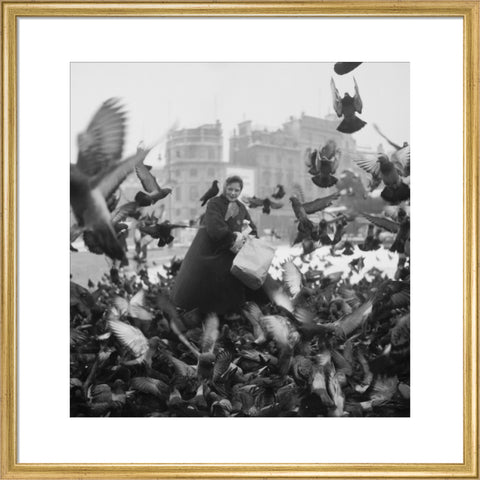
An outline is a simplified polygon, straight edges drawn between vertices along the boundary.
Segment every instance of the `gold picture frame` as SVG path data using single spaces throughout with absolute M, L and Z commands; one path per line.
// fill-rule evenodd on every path
M 480 3 L 476 1 L 420 1 L 282 2 L 166 2 L 156 3 L 24 2 L 2 2 L 2 214 L 1 302 L 1 479 L 50 478 L 282 478 L 478 478 L 479 417 L 478 412 L 478 257 L 479 137 L 479 24 Z M 463 362 L 463 462 L 439 464 L 160 464 L 54 464 L 48 463 L 34 464 L 18 463 L 17 456 L 17 235 L 17 19 L 21 17 L 102 17 L 126 17 L 167 16 L 239 17 L 248 16 L 427 17 L 459 17 L 463 19 L 463 96 L 464 180 L 463 203 Z

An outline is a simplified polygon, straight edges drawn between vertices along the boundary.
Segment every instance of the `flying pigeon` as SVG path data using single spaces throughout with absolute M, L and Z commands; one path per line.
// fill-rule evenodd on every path
M 358 86 L 354 77 L 355 89 L 355 94 L 352 98 L 349 93 L 345 93 L 343 98 L 341 98 L 332 77 L 331 82 L 331 87 L 333 99 L 333 107 L 338 117 L 344 117 L 343 121 L 338 125 L 337 130 L 344 133 L 354 133 L 358 131 L 366 125 L 366 122 L 357 117 L 355 112 L 362 113 L 363 104 L 359 92 Z

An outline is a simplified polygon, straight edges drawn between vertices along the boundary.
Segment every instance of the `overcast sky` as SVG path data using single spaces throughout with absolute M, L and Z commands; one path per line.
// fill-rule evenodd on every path
M 223 126 L 225 150 L 224 159 L 228 158 L 228 139 L 239 122 L 249 119 L 256 125 L 277 130 L 291 115 L 298 117 L 303 113 L 320 117 L 333 112 L 330 80 L 333 76 L 341 97 L 346 92 L 354 94 L 353 75 L 357 81 L 363 103 L 363 111 L 360 117 L 368 124 L 353 136 L 359 146 L 375 149 L 383 140 L 371 126 L 375 122 L 391 140 L 400 144 L 410 139 L 410 76 L 408 63 L 364 63 L 348 74 L 339 76 L 334 73 L 332 63 L 71 63 L 71 119 L 72 159 L 76 158 L 76 135 L 85 129 L 97 108 L 109 97 L 120 97 L 128 112 L 128 125 L 125 154 L 132 152 L 141 139 L 148 144 L 162 138 L 173 123 L 182 128 L 194 127 L 220 119 Z M 146 162 L 153 163 L 159 152 L 164 153 L 164 141 L 162 141 Z

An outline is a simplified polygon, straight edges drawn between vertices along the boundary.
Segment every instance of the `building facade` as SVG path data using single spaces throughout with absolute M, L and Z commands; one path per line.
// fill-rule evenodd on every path
M 258 208 L 255 218 L 260 229 L 274 229 L 283 235 L 291 236 L 293 214 L 288 198 L 292 193 L 301 191 L 307 201 L 336 191 L 335 187 L 320 190 L 312 181 L 307 171 L 305 153 L 307 148 L 318 149 L 325 145 L 328 140 L 334 140 L 342 152 L 337 173 L 351 167 L 356 149 L 356 143 L 352 137 L 336 130 L 339 121 L 335 115 L 319 118 L 302 114 L 299 118 L 292 117 L 275 132 L 253 126 L 251 121 L 241 122 L 230 140 L 230 151 L 229 161 L 231 165 L 248 166 L 255 170 L 257 181 L 256 195 L 262 198 L 272 194 L 277 184 L 283 185 L 287 193 L 283 200 L 285 206 L 278 210 L 272 210 L 271 215 L 263 215 Z
M 305 165 L 305 152 L 307 148 L 320 148 L 329 140 L 334 139 L 342 153 L 337 174 L 346 168 L 353 169 L 353 159 L 357 152 L 356 143 L 352 137 L 336 130 L 339 121 L 335 115 L 319 118 L 302 114 L 299 118 L 292 117 L 278 129 L 274 131 L 254 126 L 251 121 L 241 122 L 229 140 L 228 162 L 223 162 L 223 135 L 221 123 L 207 124 L 198 127 L 171 131 L 167 139 L 165 154 L 165 166 L 162 170 L 153 172 L 163 183 L 171 187 L 173 191 L 164 201 L 166 218 L 173 222 L 187 222 L 198 219 L 205 210 L 198 201 L 216 179 L 221 187 L 226 177 L 238 173 L 244 180 L 244 196 L 268 197 L 272 194 L 279 183 L 285 187 L 286 195 L 281 201 L 285 204 L 281 209 L 271 211 L 269 215 L 263 214 L 261 208 L 251 209 L 250 213 L 261 234 L 273 229 L 286 240 L 294 234 L 295 228 L 289 196 L 300 191 L 308 201 L 334 192 L 337 188 L 321 189 L 314 185 Z
M 225 177 L 225 164 L 222 160 L 223 156 L 223 136 L 221 124 L 218 120 L 215 124 L 207 124 L 194 128 L 171 131 L 166 141 L 165 164 L 166 183 L 172 186 L 172 194 L 166 199 L 167 217 L 174 221 L 187 221 L 197 219 L 202 211 L 199 199 L 208 189 L 211 185 L 213 180 L 217 179 L 221 183 Z

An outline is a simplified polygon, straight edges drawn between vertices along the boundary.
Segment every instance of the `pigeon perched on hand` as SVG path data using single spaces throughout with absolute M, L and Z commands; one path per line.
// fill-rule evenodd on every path
M 338 124 L 337 130 L 343 133 L 347 133 L 351 134 L 357 132 L 367 124 L 363 120 L 356 116 L 356 112 L 362 113 L 363 106 L 358 87 L 358 86 L 354 77 L 355 90 L 355 94 L 352 98 L 349 93 L 345 93 L 343 98 L 341 98 L 332 77 L 331 82 L 331 87 L 333 99 L 333 107 L 338 117 L 345 117 L 339 125 Z

